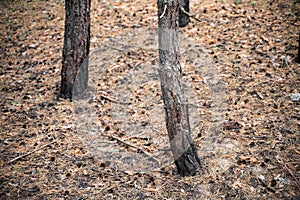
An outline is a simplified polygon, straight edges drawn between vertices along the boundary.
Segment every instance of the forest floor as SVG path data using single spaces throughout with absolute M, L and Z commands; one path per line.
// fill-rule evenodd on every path
M 202 166 L 196 176 L 179 177 L 169 153 L 159 150 L 168 146 L 159 82 L 156 74 L 157 62 L 157 13 L 156 2 L 148 0 L 142 1 L 127 0 L 121 1 L 106 0 L 92 1 L 91 18 L 92 24 L 91 28 L 90 83 L 93 92 L 87 102 L 75 99 L 70 101 L 59 98 L 61 60 L 64 29 L 64 2 L 57 0 L 16 0 L 0 2 L 0 43 L 1 110 L 0 147 L 0 199 L 213 199 L 300 199 L 300 102 L 296 95 L 300 93 L 300 68 L 295 61 L 300 27 L 300 3 L 290 0 L 215 0 L 190 1 L 190 9 L 201 21 L 191 19 L 191 23 L 180 30 L 184 82 L 188 99 L 191 104 L 191 122 L 194 140 L 199 149 Z M 156 156 L 160 162 L 152 165 L 148 155 Z

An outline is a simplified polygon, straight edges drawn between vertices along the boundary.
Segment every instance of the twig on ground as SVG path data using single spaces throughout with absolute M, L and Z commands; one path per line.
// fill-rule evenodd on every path
M 155 169 L 151 170 L 151 172 L 161 172 L 162 170 L 160 169 L 163 169 L 175 163 L 174 162 L 174 161 L 167 163 L 164 165 Z
M 109 95 L 108 94 L 102 91 L 99 91 L 103 94 L 100 94 L 101 98 L 105 99 L 113 103 L 115 103 L 125 105 L 129 105 L 132 103 L 128 102 L 123 102 L 119 101 L 105 95 Z
M 105 192 L 121 184 L 119 183 L 121 182 L 115 182 L 114 184 L 110 185 L 107 186 L 100 190 L 99 192 L 93 193 L 93 195 L 97 195 L 101 193 Z
M 123 52 L 127 51 L 124 49 L 118 48 L 114 46 L 104 44 L 105 47 L 111 48 L 119 51 Z
M 184 9 L 185 8 L 181 6 L 180 9 L 183 13 L 192 18 L 200 22 L 202 21 L 194 15 L 188 12 Z
M 128 146 L 136 149 L 140 151 L 150 158 L 152 159 L 159 164 L 160 164 L 160 161 L 155 158 L 154 155 L 148 152 L 141 148 L 129 143 L 125 141 L 120 138 L 114 136 L 108 135 L 106 135 L 106 136 L 118 141 L 119 142 L 120 142 Z
M 123 139 L 124 141 L 127 140 L 134 138 L 138 138 L 136 137 L 146 134 L 145 132 L 140 132 L 142 133 L 138 133 L 130 136 Z
M 139 67 L 144 61 L 141 61 L 137 63 L 134 67 L 135 68 Z
M 9 124 L 12 126 L 24 126 L 24 124 Z M 32 126 L 37 124 L 26 124 L 26 126 Z
M 117 182 L 113 184 L 112 185 L 105 188 L 100 191 L 103 192 L 104 192 L 109 190 L 121 184 L 118 182 Z
M 268 186 L 268 185 L 262 178 L 258 177 L 258 179 L 262 185 L 263 186 L 270 191 L 274 192 L 275 194 L 276 190 L 272 187 Z
M 17 157 L 9 161 L 9 163 L 11 163 L 27 156 L 36 152 L 37 151 L 41 150 L 50 145 L 54 143 L 56 143 L 55 139 L 54 141 L 51 142 L 42 146 L 41 147 L 36 149 L 32 151 Z
M 283 166 L 290 174 L 295 180 L 297 182 L 299 189 L 300 187 L 300 183 L 297 178 L 289 168 L 285 162 L 284 163 L 283 159 L 279 158 L 277 158 L 278 164 L 279 162 L 282 166 L 283 164 Z

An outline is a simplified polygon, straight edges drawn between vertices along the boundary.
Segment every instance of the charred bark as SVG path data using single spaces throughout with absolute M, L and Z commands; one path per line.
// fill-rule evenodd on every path
M 296 62 L 300 64 L 300 34 L 299 32 L 298 45 L 298 54 L 296 58 Z
M 189 18 L 189 16 L 182 12 L 181 8 L 179 11 L 179 27 L 183 27 L 187 26 L 190 21 Z M 181 5 L 184 9 L 185 11 L 189 12 L 189 0 L 181 0 Z
M 188 106 L 185 97 L 181 82 L 181 75 L 182 77 L 179 55 L 178 24 L 179 0 L 158 0 L 158 15 L 159 21 L 158 25 L 159 27 L 158 31 L 159 45 L 159 60 L 160 64 L 159 71 L 162 93 L 165 109 L 166 124 L 172 152 L 179 174 L 183 176 L 191 175 L 195 175 L 197 170 L 200 166 L 200 161 L 196 147 L 191 137 L 191 131 L 189 121 Z
M 60 95 L 65 98 L 71 99 L 73 95 L 82 94 L 88 85 L 88 58 L 90 43 L 90 0 L 65 0 L 65 13 L 66 11 L 65 25 L 64 42 L 62 58 L 61 85 Z

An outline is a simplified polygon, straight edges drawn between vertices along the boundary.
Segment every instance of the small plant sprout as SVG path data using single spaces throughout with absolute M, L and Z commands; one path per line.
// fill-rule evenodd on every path
M 250 3 L 250 7 L 251 5 L 252 7 L 256 5 L 257 2 L 255 1 L 251 1 Z

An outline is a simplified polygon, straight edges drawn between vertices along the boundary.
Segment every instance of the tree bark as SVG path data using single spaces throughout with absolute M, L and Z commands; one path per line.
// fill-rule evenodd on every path
M 187 26 L 190 20 L 189 21 L 189 16 L 184 13 L 180 10 L 179 11 L 179 27 L 183 27 Z M 181 5 L 185 10 L 185 11 L 189 12 L 189 0 L 181 0 Z
M 185 97 L 181 82 L 182 75 L 179 57 L 178 23 L 179 4 L 179 0 L 158 0 L 158 29 L 159 51 L 159 64 L 160 66 L 159 71 L 162 93 L 164 103 L 166 123 L 171 150 L 180 176 L 195 175 L 198 168 L 200 168 L 200 161 L 196 147 L 191 137 L 191 131 L 189 121 L 188 106 Z
M 62 57 L 61 86 L 60 94 L 62 97 L 71 99 L 73 95 L 82 94 L 88 85 L 88 57 L 90 45 L 90 10 L 91 0 L 65 0 L 65 10 L 66 14 L 65 23 L 64 44 Z
M 300 34 L 299 32 L 298 45 L 298 54 L 296 58 L 296 62 L 300 64 Z

